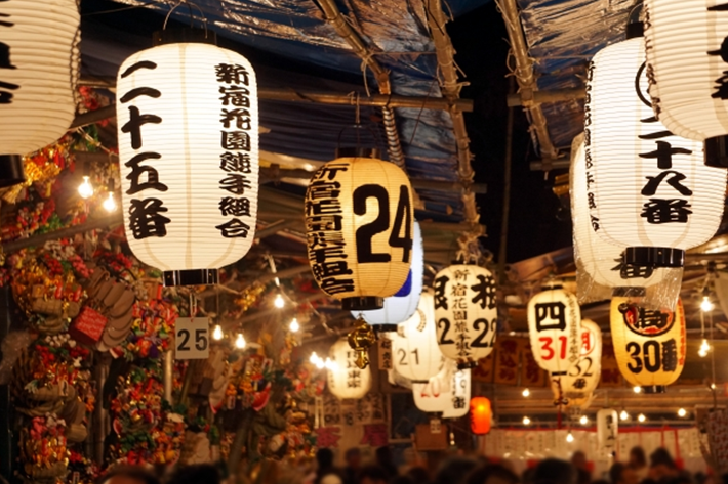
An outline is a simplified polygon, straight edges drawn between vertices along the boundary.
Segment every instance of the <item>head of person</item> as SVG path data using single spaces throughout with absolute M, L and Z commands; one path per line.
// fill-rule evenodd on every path
M 327 448 L 320 448 L 316 453 L 316 458 L 319 471 L 320 470 L 329 469 L 333 467 L 334 455 L 331 449 Z
M 361 465 L 362 456 L 361 451 L 358 447 L 354 447 L 347 450 L 345 456 L 347 467 L 354 469 L 358 469 Z
M 611 484 L 639 484 L 639 478 L 637 474 L 633 468 L 627 465 L 617 463 L 612 466 L 609 471 Z
M 516 474 L 510 470 L 500 465 L 492 465 L 488 464 L 475 469 L 467 478 L 465 484 L 519 484 L 520 480 Z
M 630 451 L 629 465 L 634 469 L 638 470 L 643 468 L 647 465 L 645 452 L 643 448 L 639 446 L 634 446 Z
M 120 466 L 111 469 L 111 470 L 97 480 L 98 484 L 160 484 L 159 479 L 149 471 L 141 467 L 124 466 Z
M 375 460 L 378 466 L 385 468 L 391 466 L 393 459 L 391 450 L 389 446 L 378 447 L 375 451 Z
M 571 461 L 572 465 L 578 469 L 582 469 L 587 470 L 587 461 L 585 453 L 582 451 L 578 450 L 573 453 L 571 457 Z
M 671 469 L 676 469 L 676 465 L 672 457 L 669 452 L 664 448 L 660 447 L 650 454 L 650 467 L 664 466 Z
M 430 475 L 428 471 L 422 467 L 412 467 L 407 471 L 406 475 L 411 479 L 413 483 L 418 484 L 429 484 L 430 480 Z
M 369 466 L 363 468 L 359 474 L 360 482 L 362 484 L 387 484 L 388 478 L 388 474 L 384 470 L 377 466 Z
M 451 456 L 443 461 L 440 465 L 435 476 L 434 484 L 461 484 L 465 483 L 466 477 L 479 466 L 477 461 L 473 458 L 462 456 Z
M 577 484 L 577 473 L 575 468 L 568 462 L 564 460 L 555 458 L 547 458 L 540 462 L 535 469 L 533 477 L 533 482 L 537 484 L 545 484 L 549 483 L 560 484 Z
M 220 484 L 220 477 L 217 468 L 211 465 L 193 465 L 179 468 L 170 476 L 168 484 Z

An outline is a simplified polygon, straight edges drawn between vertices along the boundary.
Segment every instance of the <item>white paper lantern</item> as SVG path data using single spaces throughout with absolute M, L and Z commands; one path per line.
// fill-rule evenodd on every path
M 362 398 L 367 394 L 371 387 L 371 372 L 369 366 L 361 370 L 356 364 L 357 355 L 356 351 L 351 348 L 346 338 L 342 338 L 335 342 L 330 349 L 329 356 L 332 362 L 333 367 L 328 369 L 327 381 L 329 391 L 335 396 L 340 399 L 358 399 Z
M 446 363 L 436 377 L 432 378 L 428 383 L 416 383 L 412 384 L 413 399 L 417 408 L 427 413 L 440 413 L 443 418 L 458 418 L 468 413 L 470 404 L 471 392 L 471 369 L 458 369 L 454 360 L 446 360 Z
M 664 126 L 677 135 L 697 140 L 728 134 L 728 78 L 725 73 L 728 69 L 728 41 L 728 12 L 723 1 L 717 0 L 693 1 L 670 0 L 646 0 L 644 4 L 646 15 L 645 32 L 649 78 L 649 93 L 655 103 L 655 112 Z
M 381 327 L 385 325 L 395 325 L 405 321 L 413 315 L 416 311 L 422 290 L 423 266 L 423 258 L 422 239 L 419 224 L 414 220 L 413 232 L 412 260 L 408 276 L 404 284 L 394 296 L 384 299 L 382 308 L 376 310 L 351 312 L 355 317 L 362 316 L 367 323 Z
M 616 449 L 618 434 L 618 415 L 615 409 L 604 408 L 597 411 L 597 434 L 598 448 L 603 456 L 608 456 Z
M 600 381 L 601 373 L 602 340 L 600 327 L 593 321 L 588 319 L 582 319 L 581 323 L 579 360 L 567 370 L 565 375 L 551 379 L 556 398 L 564 397 L 568 400 L 575 400 L 582 401 L 589 398 L 597 388 Z
M 74 119 L 76 105 L 74 97 L 78 71 L 80 33 L 79 29 L 80 19 L 76 0 L 7 0 L 0 3 L 0 156 L 0 171 L 5 179 L 0 182 L 3 186 L 23 181 L 22 166 L 22 156 L 50 144 L 65 134 Z
M 133 54 L 122 63 L 117 82 L 119 98 L 117 112 L 125 229 L 130 248 L 137 258 L 164 271 L 165 284 L 217 283 L 217 268 L 234 263 L 247 253 L 253 241 L 256 222 L 258 182 L 258 117 L 255 73 L 247 59 L 232 51 L 201 43 L 176 43 L 162 45 Z
M 392 344 L 392 352 L 395 370 L 404 377 L 414 382 L 425 383 L 438 374 L 444 362 L 444 358 L 437 345 L 437 337 L 435 325 L 434 300 L 432 294 L 426 292 L 421 295 L 417 311 L 406 321 L 400 324 L 398 333 L 394 336 Z
M 561 289 L 554 289 L 541 292 L 533 296 L 529 301 L 527 310 L 528 314 L 529 336 L 534 358 L 539 366 L 549 372 L 552 377 L 558 377 L 565 376 L 568 369 L 577 362 L 580 356 L 581 340 L 581 319 L 578 303 L 574 295 Z
M 457 264 L 437 272 L 434 283 L 435 295 L 435 316 L 437 323 L 437 340 L 443 356 L 457 361 L 460 368 L 477 366 L 477 361 L 488 356 L 492 352 L 497 325 L 496 292 L 494 277 L 487 269 L 473 265 Z
M 577 298 L 581 304 L 611 297 L 613 290 L 639 295 L 644 292 L 645 287 L 659 283 L 665 276 L 666 271 L 680 269 L 671 269 L 631 266 L 622 263 L 622 253 L 625 247 L 610 244 L 595 232 L 592 228 L 589 210 L 585 162 L 583 144 L 583 136 L 579 135 L 572 145 L 572 156 L 570 172 L 570 191 L 574 254 L 577 270 Z M 602 292 L 600 286 L 604 286 L 608 289 Z M 586 278 L 580 273 L 587 272 Z
M 374 158 L 354 157 L 363 155 L 362 149 L 341 148 L 338 152 L 338 158 L 326 164 L 315 173 L 307 190 L 305 208 L 309 259 L 314 277 L 322 291 L 341 302 L 344 310 L 368 310 L 383 308 L 383 298 L 393 297 L 402 287 L 407 279 L 413 254 L 413 223 L 412 190 L 407 175 L 397 165 Z M 369 153 L 376 157 L 376 149 Z
M 596 54 L 590 66 L 585 107 L 585 164 L 588 195 L 583 202 L 589 205 L 592 228 L 609 243 L 625 247 L 625 262 L 638 266 L 682 267 L 685 250 L 703 243 L 715 233 L 722 217 L 726 182 L 726 170 L 704 166 L 702 143 L 672 135 L 654 117 L 647 90 L 643 39 L 635 38 L 606 47 Z

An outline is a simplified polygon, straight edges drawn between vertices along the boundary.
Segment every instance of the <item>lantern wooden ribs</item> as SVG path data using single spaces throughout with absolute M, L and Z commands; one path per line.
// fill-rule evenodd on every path
M 487 269 L 473 265 L 460 264 L 451 266 L 437 273 L 434 284 L 435 292 L 435 316 L 437 323 L 437 339 L 440 349 L 445 357 L 455 360 L 460 368 L 475 367 L 479 359 L 487 357 L 492 352 L 497 324 L 496 293 L 494 277 Z
M 485 397 L 473 397 L 470 402 L 470 410 L 471 430 L 474 435 L 485 435 L 491 430 L 492 410 L 490 400 Z
M 564 397 L 568 400 L 568 406 L 578 406 L 585 409 L 590 402 L 592 394 L 597 388 L 601 375 L 602 340 L 600 327 L 593 321 L 588 319 L 582 319 L 580 337 L 580 356 L 576 363 L 569 368 L 565 375 L 552 379 L 552 388 L 557 399 Z
M 395 165 L 372 158 L 341 157 L 320 168 L 314 175 L 306 193 L 305 211 L 309 258 L 314 276 L 322 291 L 341 302 L 344 310 L 361 310 L 380 309 L 383 304 L 382 299 L 393 296 L 403 287 L 408 276 L 412 256 L 413 228 L 412 190 L 406 174 Z
M 581 334 L 579 306 L 575 296 L 561 289 L 554 289 L 541 292 L 533 296 L 529 301 L 527 310 L 528 314 L 529 336 L 534 358 L 540 367 L 548 371 L 552 377 L 558 377 L 565 376 L 568 369 L 577 362 L 580 356 Z
M 466 414 L 469 410 L 469 403 L 471 396 L 471 369 L 458 370 L 454 360 L 446 360 L 445 364 L 436 377 L 432 378 L 428 383 L 412 383 L 413 400 L 418 409 L 430 413 L 439 413 L 444 418 L 457 418 Z
M 257 209 L 258 174 L 258 119 L 255 75 L 249 62 L 236 52 L 201 43 L 177 43 L 158 46 L 132 55 L 122 63 L 117 83 L 119 95 L 118 124 L 125 228 L 130 248 L 137 258 L 164 271 L 165 284 L 196 284 L 217 282 L 217 268 L 236 262 L 248 252 L 254 238 Z
M 589 205 L 592 228 L 610 244 L 625 248 L 624 262 L 629 265 L 645 267 L 682 267 L 685 251 L 708 240 L 717 230 L 723 213 L 726 171 L 704 166 L 702 143 L 675 136 L 655 119 L 647 90 L 647 80 L 643 38 L 635 38 L 603 48 L 594 58 L 589 69 L 585 115 L 585 164 L 588 195 L 582 202 Z
M 679 377 L 684 366 L 686 354 L 686 329 L 682 302 L 678 300 L 675 311 L 664 311 L 650 310 L 640 306 L 640 298 L 620 298 L 616 297 L 611 300 L 610 313 L 611 331 L 615 356 L 622 376 L 632 385 L 642 387 L 646 393 L 663 393 L 667 385 L 674 383 Z
M 408 320 L 399 325 L 398 335 L 394 337 L 392 348 L 394 363 L 394 369 L 402 376 L 415 383 L 427 383 L 431 378 L 436 376 L 442 367 L 444 359 L 437 345 L 434 309 L 434 299 L 431 293 L 423 293 L 420 298 L 418 309 Z
M 65 134 L 74 119 L 76 105 L 74 97 L 78 71 L 80 33 L 79 29 L 80 19 L 76 0 L 12 0 L 0 2 L 0 96 L 0 156 L 1 186 L 23 182 L 22 155 L 39 149 L 51 143 Z

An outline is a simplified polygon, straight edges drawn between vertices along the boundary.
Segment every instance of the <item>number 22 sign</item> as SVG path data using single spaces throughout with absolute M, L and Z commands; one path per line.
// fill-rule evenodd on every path
M 201 317 L 195 318 L 178 318 L 175 323 L 175 336 L 174 340 L 175 352 L 175 359 L 206 359 L 209 355 L 209 332 L 210 322 L 208 318 Z

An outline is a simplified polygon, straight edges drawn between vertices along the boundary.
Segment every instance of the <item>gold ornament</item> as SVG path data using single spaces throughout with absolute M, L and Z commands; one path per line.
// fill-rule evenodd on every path
M 356 365 L 361 369 L 366 368 L 369 362 L 368 355 L 368 348 L 376 342 L 376 336 L 372 328 L 363 318 L 359 317 L 356 321 L 353 332 L 348 335 L 349 344 L 357 353 Z

